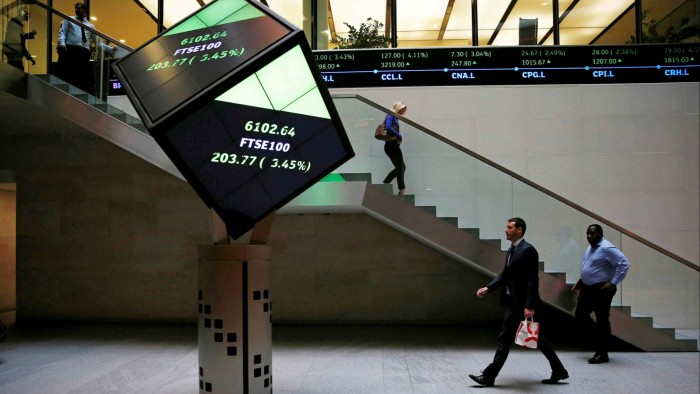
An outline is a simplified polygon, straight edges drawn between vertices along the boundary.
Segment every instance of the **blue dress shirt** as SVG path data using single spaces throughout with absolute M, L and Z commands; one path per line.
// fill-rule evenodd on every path
M 113 48 L 103 43 L 96 34 L 93 33 L 88 30 L 84 30 L 85 38 L 85 42 L 83 39 L 83 29 L 69 20 L 64 20 L 59 28 L 57 44 L 59 47 L 69 45 L 82 47 L 89 50 L 91 41 L 95 42 L 98 45 L 103 48 L 109 53 L 113 52 Z M 93 29 L 95 28 L 93 24 L 86 19 L 81 21 L 85 25 Z M 72 19 L 79 20 L 73 15 Z
M 617 285 L 625 278 L 630 265 L 624 254 L 617 249 L 612 243 L 603 238 L 597 245 L 593 245 L 588 247 L 584 255 L 581 273 L 581 278 L 584 284 L 589 285 L 604 282 L 608 282 Z

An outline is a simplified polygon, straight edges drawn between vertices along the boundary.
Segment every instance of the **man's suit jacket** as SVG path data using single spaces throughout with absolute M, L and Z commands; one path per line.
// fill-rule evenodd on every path
M 514 251 L 509 264 L 505 265 L 501 274 L 491 281 L 487 286 L 490 292 L 499 287 L 501 288 L 501 304 L 515 308 L 529 308 L 534 309 L 538 307 L 540 303 L 538 271 L 539 259 L 537 250 L 523 239 Z M 507 288 L 510 294 L 507 294 Z

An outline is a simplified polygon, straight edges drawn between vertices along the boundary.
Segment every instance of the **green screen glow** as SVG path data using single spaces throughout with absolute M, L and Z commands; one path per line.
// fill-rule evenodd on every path
M 330 119 L 329 113 L 316 84 L 306 59 L 300 47 L 296 46 L 220 96 L 216 100 L 274 110 Z
M 164 36 L 181 33 L 219 25 L 226 23 L 231 23 L 254 18 L 264 16 L 262 12 L 250 5 L 244 0 L 231 0 L 227 1 L 217 1 L 181 23 L 164 33 Z

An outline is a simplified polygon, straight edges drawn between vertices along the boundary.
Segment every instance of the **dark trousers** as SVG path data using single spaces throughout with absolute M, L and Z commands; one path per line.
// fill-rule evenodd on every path
M 611 304 L 617 289 L 610 291 L 600 289 L 605 283 L 599 283 L 592 285 L 583 285 L 580 291 L 575 314 L 577 319 L 582 323 L 582 329 L 594 333 L 594 346 L 596 354 L 607 354 L 609 349 L 611 337 L 611 327 L 609 319 Z M 595 313 L 595 322 L 591 317 L 591 312 Z
M 93 94 L 94 90 L 93 83 L 94 83 L 93 74 L 93 70 L 90 61 L 90 51 L 80 46 L 66 45 L 66 51 L 59 55 L 58 64 L 58 77 L 89 94 Z
M 24 67 L 22 59 L 18 59 L 20 60 L 8 60 L 8 64 L 22 71 L 24 71 Z
M 397 180 L 398 189 L 405 189 L 404 175 L 406 168 L 401 150 L 398 143 L 394 142 L 386 142 L 384 146 L 384 150 L 395 168 L 388 173 L 383 182 L 384 183 L 390 183 L 395 177 Z
M 483 371 L 483 375 L 495 379 L 504 365 L 509 354 L 510 348 L 514 341 L 516 332 L 520 323 L 524 319 L 523 312 L 524 308 L 517 307 L 515 308 L 510 308 L 506 311 L 502 326 L 498 336 L 496 352 L 492 363 L 487 366 Z M 542 329 L 538 339 L 538 348 L 548 361 L 553 372 L 559 372 L 565 369 L 550 343 L 542 336 Z

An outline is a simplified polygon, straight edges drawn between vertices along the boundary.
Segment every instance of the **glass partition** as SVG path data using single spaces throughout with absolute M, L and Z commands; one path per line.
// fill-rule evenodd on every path
M 700 41 L 700 1 L 694 0 L 644 0 L 642 3 L 642 37 L 641 42 L 647 43 L 664 42 L 696 42 Z
M 126 45 L 132 48 L 137 48 L 158 34 L 157 26 L 157 22 L 133 0 L 124 0 L 94 1 L 90 1 L 90 11 L 91 21 L 101 33 L 113 38 Z
M 528 45 L 536 45 L 540 43 L 553 26 L 553 13 L 552 2 L 533 0 L 520 0 L 508 11 L 504 10 L 501 16 L 501 20 L 500 30 L 496 32 L 491 43 L 493 45 L 505 46 Z M 488 2 L 483 7 L 489 7 Z
M 75 14 L 74 6 L 75 2 L 71 1 L 70 11 L 66 9 L 67 1 L 53 1 L 54 5 L 63 6 L 64 10 L 56 10 L 52 13 L 44 3 L 22 4 L 16 1 L 4 5 L 2 9 L 3 15 L 2 19 L 6 24 L 9 19 L 18 16 L 21 9 L 27 8 L 30 16 L 23 26 L 23 32 L 36 32 L 33 38 L 26 41 L 26 47 L 35 63 L 24 60 L 24 70 L 31 74 L 51 74 L 66 82 L 71 84 L 72 93 L 82 92 L 106 100 L 108 91 L 107 87 L 111 72 L 110 66 L 114 59 L 129 54 L 130 48 L 120 41 L 127 41 L 110 38 L 101 29 L 101 25 L 97 20 L 93 20 L 94 29 L 83 26 L 87 38 L 96 37 L 89 40 L 89 62 L 79 69 L 74 65 L 61 65 L 59 61 L 58 44 L 60 27 L 65 20 L 76 22 L 69 16 Z M 133 1 L 121 0 L 125 4 L 133 5 Z M 114 53 L 110 48 L 118 48 Z M 2 26 L 5 31 L 7 26 Z
M 634 0 L 613 0 L 607 1 L 589 0 L 585 0 L 576 3 L 572 9 L 562 7 L 560 1 L 560 45 L 583 45 L 596 43 L 600 37 L 605 35 L 608 30 L 618 22 L 618 20 L 626 15 L 634 15 Z M 625 40 L 630 36 L 621 32 L 621 39 Z M 630 25 L 631 30 L 629 34 L 634 35 L 634 25 Z M 608 42 L 610 43 L 623 44 L 624 40 L 620 42 Z
M 508 244 L 504 237 L 505 220 L 514 216 L 524 217 L 528 225 L 526 237 L 538 250 L 546 272 L 565 273 L 567 282 L 572 285 L 579 277 L 583 254 L 588 246 L 585 233 L 589 224 L 598 223 L 604 227 L 604 237 L 617 246 L 627 257 L 632 265 L 627 277 L 619 287 L 612 305 L 631 306 L 633 315 L 652 316 L 656 325 L 681 329 L 698 329 L 698 271 L 679 262 L 627 235 L 572 203 L 568 203 L 501 167 L 411 121 L 409 114 L 401 123 L 401 131 L 405 139 L 401 146 L 407 168 L 405 175 L 408 193 L 415 195 L 415 206 L 435 206 L 437 217 L 457 217 L 459 228 L 477 228 L 482 239 L 500 240 L 502 250 L 507 250 Z M 352 96 L 334 96 L 334 101 L 357 156 L 339 168 L 338 173 L 371 173 L 372 183 L 381 183 L 387 173 L 393 168 L 383 149 L 383 142 L 373 139 L 374 128 L 385 118 L 385 112 Z M 398 192 L 394 182 L 393 193 Z
M 98 31 L 107 36 L 111 37 L 132 48 L 136 48 L 157 34 L 157 24 L 155 19 L 134 0 L 121 0 L 99 1 L 89 1 L 89 16 L 90 20 Z M 40 0 L 35 1 L 69 16 L 75 16 L 74 5 L 83 1 L 71 0 Z M 55 43 L 58 26 L 53 25 Z M 45 25 L 45 18 L 39 22 Z M 199 6 L 194 1 L 192 5 Z
M 345 22 L 356 28 L 370 19 L 383 24 L 378 34 L 391 37 L 391 4 L 396 4 L 397 46 L 403 48 L 443 46 L 458 47 L 477 46 L 554 45 L 554 19 L 555 8 L 559 18 L 558 33 L 560 45 L 616 45 L 636 43 L 637 16 L 642 27 L 640 41 L 645 43 L 668 42 L 700 42 L 700 5 L 697 0 L 612 0 L 559 0 L 555 2 L 530 0 L 464 0 L 423 2 L 412 0 L 397 0 L 393 2 L 379 2 L 372 0 L 341 1 L 335 0 L 298 1 L 266 0 L 269 8 L 303 29 L 312 48 L 320 50 L 336 47 L 330 42 L 335 38 L 348 36 L 349 28 Z M 90 16 L 98 31 L 132 48 L 136 48 L 158 33 L 157 17 L 159 13 L 157 0 L 122 0 L 94 1 L 90 2 Z M 36 56 L 38 71 L 50 68 L 49 53 L 55 57 L 55 51 L 46 51 L 50 42 L 54 49 L 57 36 L 57 19 L 48 24 L 45 7 L 49 5 L 68 16 L 74 15 L 75 0 L 38 0 L 28 5 L 34 14 L 26 26 L 37 29 L 37 38 L 28 42 L 31 53 Z M 211 0 L 164 1 L 163 24 L 166 28 Z M 16 0 L 0 0 L 3 16 L 0 26 L 4 34 L 9 19 L 16 15 L 23 2 Z M 477 42 L 473 42 L 474 22 L 477 27 Z M 642 4 L 640 13 L 635 7 L 638 3 Z
M 472 8 L 472 3 L 468 1 L 455 1 L 452 5 L 450 10 L 447 6 L 444 13 L 447 17 L 447 24 L 441 37 L 440 33 L 437 33 L 438 46 L 470 46 L 474 45 L 473 40 L 473 26 L 472 21 L 473 17 Z M 429 44 L 421 44 L 415 46 L 434 46 Z
M 47 49 L 49 46 L 49 38 L 46 20 L 49 12 L 39 7 L 33 6 L 28 6 L 31 15 L 29 21 L 25 22 L 25 31 L 30 32 L 36 30 L 36 34 L 34 38 L 26 41 L 26 46 L 29 52 L 36 63 L 34 66 L 31 62 L 25 61 L 25 70 L 30 73 L 46 73 L 50 66 L 51 60 L 47 55 Z M 17 8 L 9 12 L 12 16 L 16 15 Z

